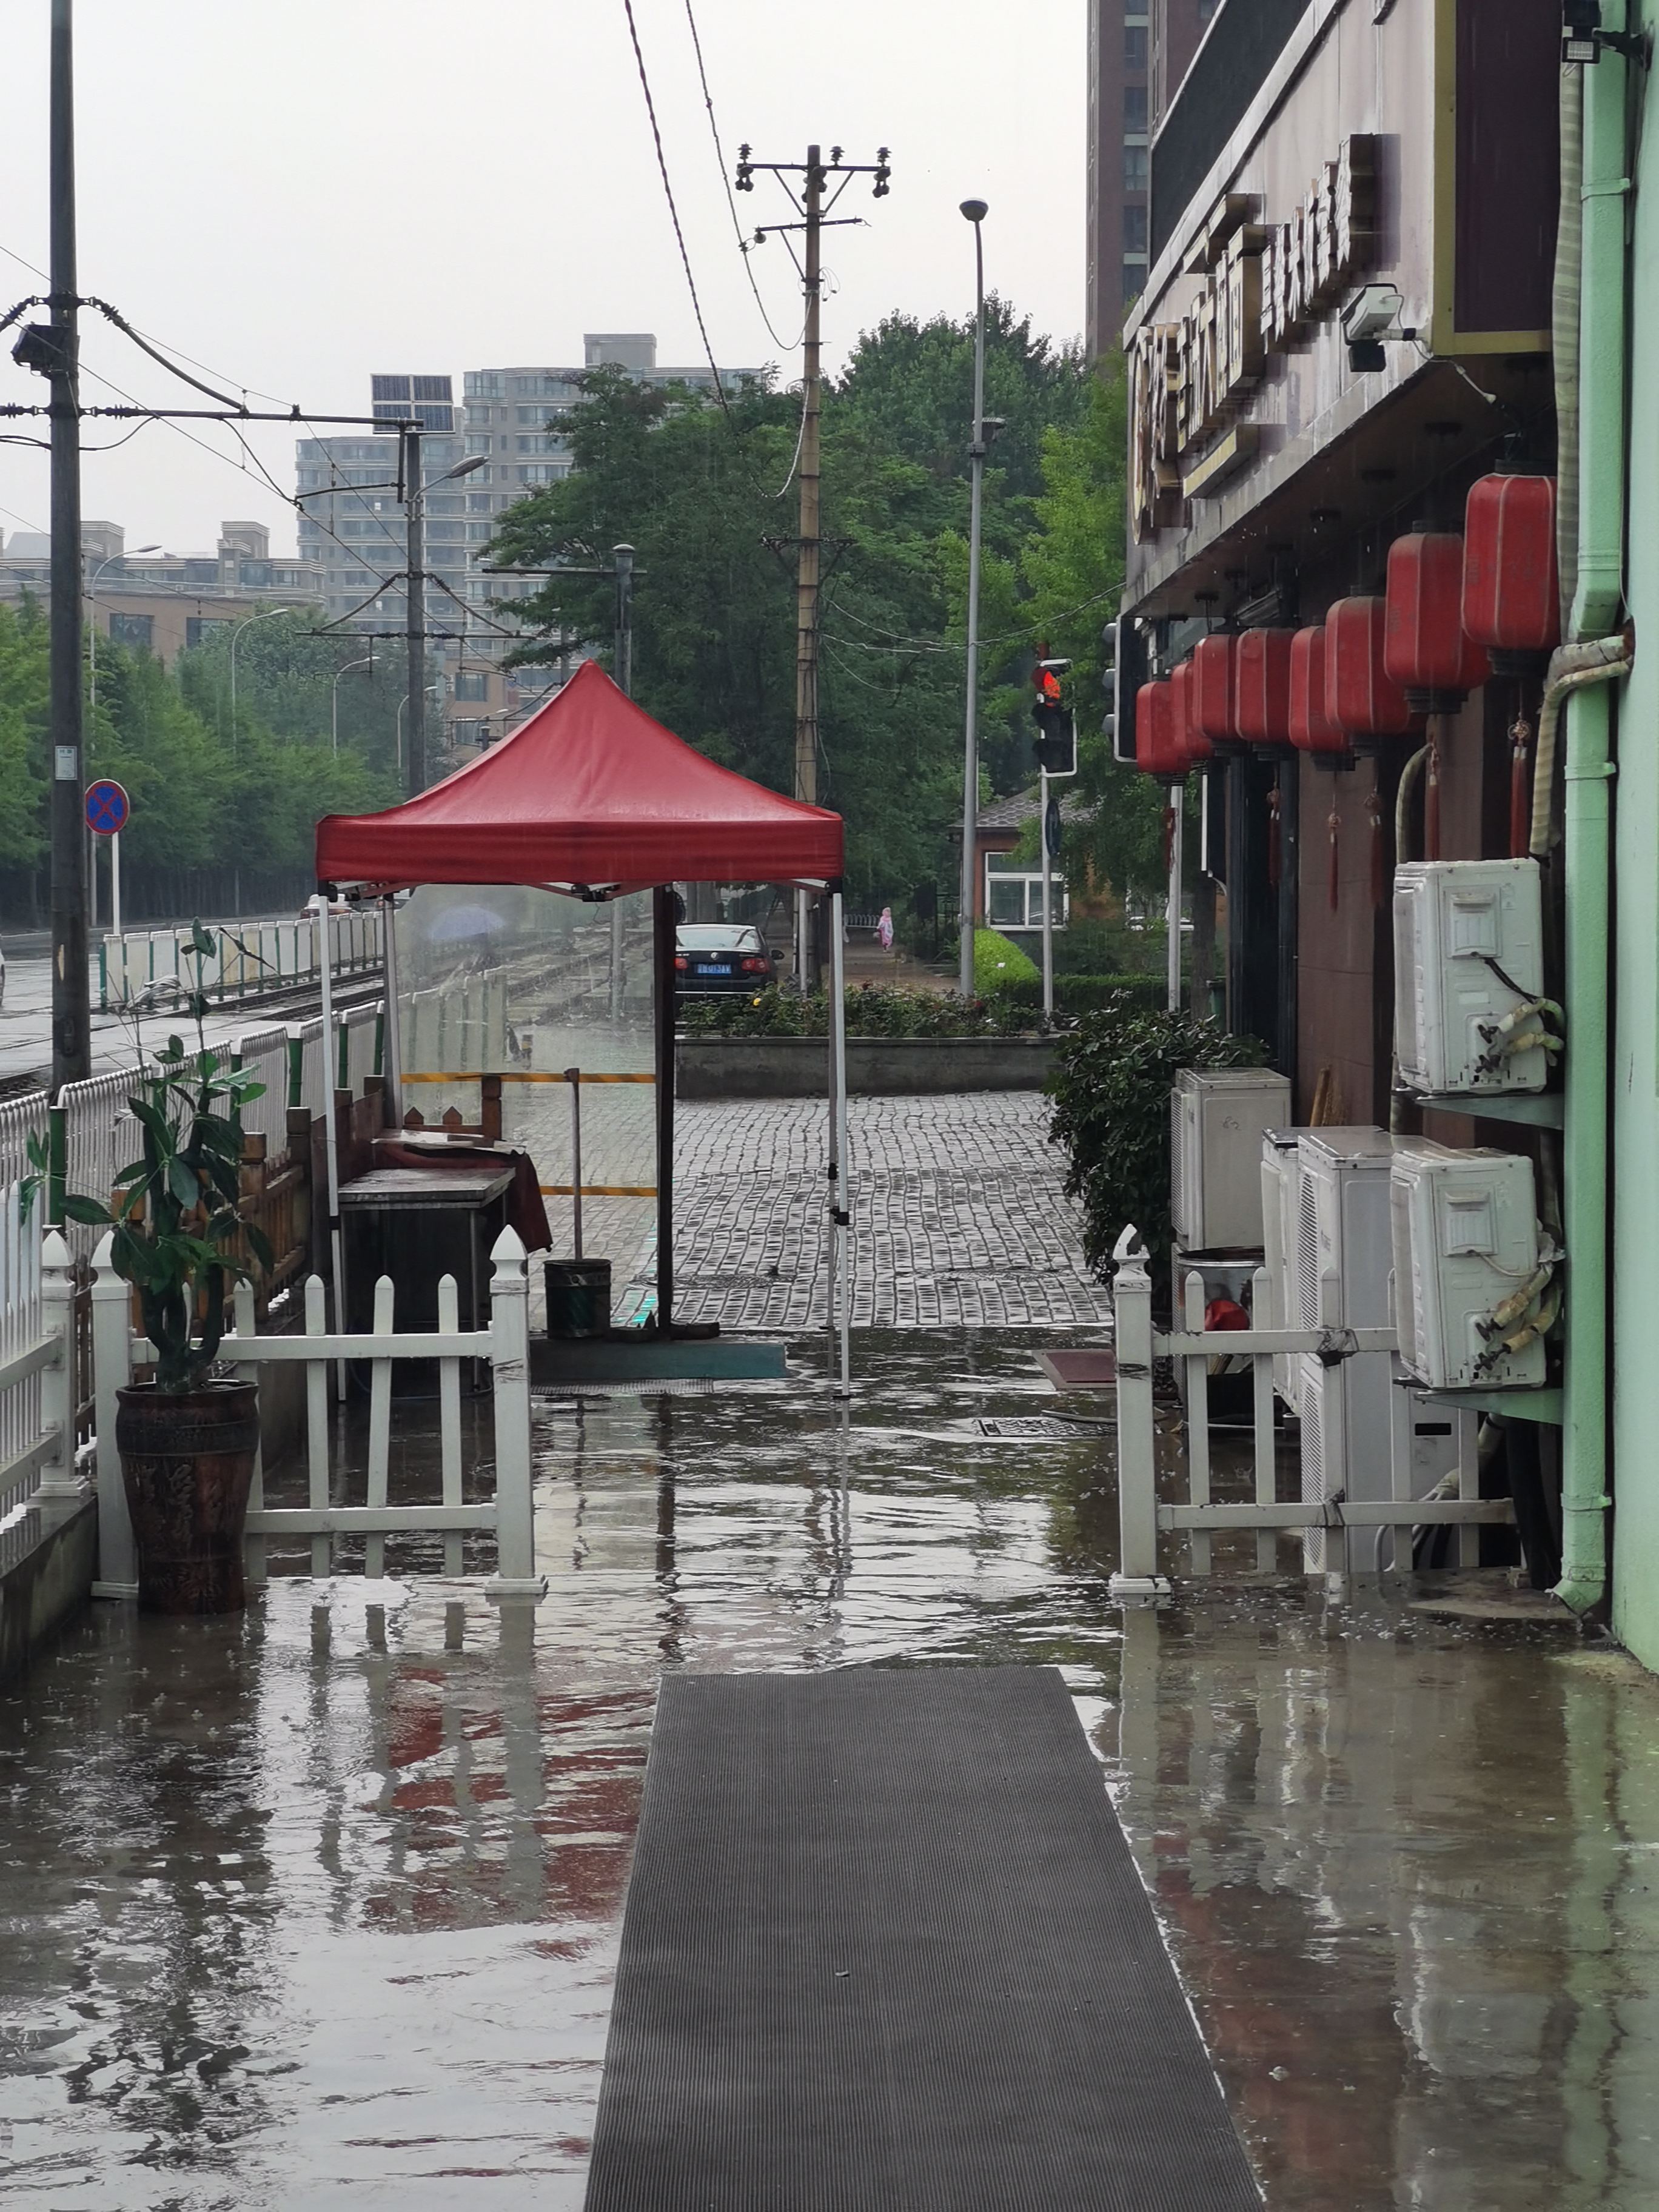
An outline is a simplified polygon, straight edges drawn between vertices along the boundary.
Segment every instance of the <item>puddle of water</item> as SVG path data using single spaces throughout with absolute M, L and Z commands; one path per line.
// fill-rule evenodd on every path
M 1018 1434 L 1053 1407 L 1024 1340 L 869 1333 L 856 1346 L 860 1394 L 850 1416 L 801 1378 L 740 1393 L 539 1407 L 538 1540 L 552 1586 L 541 1607 L 491 1607 L 473 1583 L 278 1580 L 241 1621 L 168 1623 L 100 1607 L 0 1704 L 0 2179 L 10 2201 L 67 2212 L 580 2206 L 623 1889 L 657 1682 L 665 1666 L 723 1669 L 1011 1661 L 1060 1665 L 1099 1754 L 1274 2212 L 1653 2208 L 1659 2191 L 1659 1688 L 1620 1655 L 1539 1627 L 1411 1613 L 1404 1592 L 1339 1601 L 1303 1583 L 1217 1589 L 1202 1605 L 1122 1614 L 1105 1600 L 1116 1531 L 1109 1437 Z M 424 1456 L 419 1407 L 398 1417 L 410 1468 Z

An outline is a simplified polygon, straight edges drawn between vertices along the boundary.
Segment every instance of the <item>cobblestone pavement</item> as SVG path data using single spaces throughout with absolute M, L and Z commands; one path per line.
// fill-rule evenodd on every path
M 1075 1327 L 1109 1323 L 1109 1302 L 1083 1262 L 1077 1211 L 1062 1194 L 1064 1155 L 1047 1143 L 1048 1103 L 1040 1094 L 1003 1092 L 927 1097 L 854 1098 L 848 1103 L 854 1249 L 853 1322 L 860 1326 Z M 683 1319 L 713 1320 L 732 1329 L 794 1330 L 822 1325 L 824 1311 L 823 1104 L 810 1100 L 683 1102 L 677 1109 L 676 1306 Z M 649 1265 L 643 1255 L 634 1273 L 641 1282 Z

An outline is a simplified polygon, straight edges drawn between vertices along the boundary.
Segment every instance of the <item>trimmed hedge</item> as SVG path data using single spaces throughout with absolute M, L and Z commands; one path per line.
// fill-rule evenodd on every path
M 974 933 L 974 976 L 976 993 L 982 998 L 1040 978 L 1040 972 L 1025 952 L 997 931 L 979 927 Z

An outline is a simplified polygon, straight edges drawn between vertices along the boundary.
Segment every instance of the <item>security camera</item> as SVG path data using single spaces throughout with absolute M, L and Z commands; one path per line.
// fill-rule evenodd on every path
M 1377 283 L 1364 286 L 1341 311 L 1340 320 L 1345 340 L 1352 345 L 1387 337 L 1397 338 L 1409 335 L 1400 328 L 1399 319 L 1403 304 L 1402 294 L 1393 285 Z

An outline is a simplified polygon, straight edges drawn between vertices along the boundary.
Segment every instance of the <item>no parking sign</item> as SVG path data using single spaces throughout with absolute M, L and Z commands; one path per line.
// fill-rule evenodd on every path
M 128 794 L 119 783 L 111 779 L 100 779 L 88 787 L 85 795 L 84 810 L 87 826 L 96 835 L 112 837 L 126 826 L 131 810 Z

